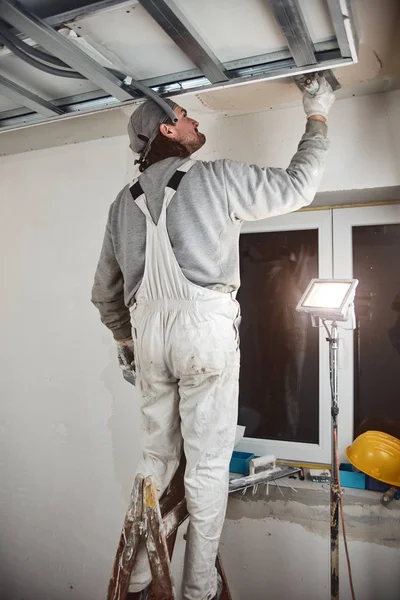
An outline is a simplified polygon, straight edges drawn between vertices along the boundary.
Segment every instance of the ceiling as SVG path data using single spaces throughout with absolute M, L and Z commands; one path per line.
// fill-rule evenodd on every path
M 381 62 L 373 46 L 358 42 L 359 26 L 350 0 L 181 0 L 24 0 L 19 3 L 13 0 L 0 0 L 0 57 L 0 132 L 115 106 L 125 106 L 139 101 L 152 90 L 163 96 L 186 95 L 185 104 L 204 112 L 247 112 L 290 101 L 295 88 L 288 76 L 339 67 L 355 70 L 357 82 L 374 79 L 381 70 Z M 390 5 L 386 0 L 379 3 L 367 0 L 361 5 L 369 4 Z M 345 76 L 342 84 L 347 85 Z
M 100 65 L 117 68 L 165 95 L 184 94 L 180 102 L 198 118 L 204 115 L 230 115 L 254 112 L 298 104 L 299 93 L 290 76 L 295 72 L 315 70 L 315 65 L 296 66 L 293 50 L 299 63 L 302 59 L 298 41 L 290 39 L 291 49 L 275 18 L 268 0 L 175 0 L 174 6 L 185 10 L 185 18 L 200 41 L 224 72 L 228 72 L 228 81 L 211 83 L 202 73 L 204 53 L 194 57 L 196 65 L 146 11 L 138 1 L 94 0 L 24 0 L 23 5 L 73 43 L 82 48 Z M 0 93 L 0 154 L 8 154 L 51 145 L 125 133 L 126 119 L 142 94 L 134 92 L 135 98 L 119 101 L 88 79 L 67 79 L 41 72 L 16 57 L 8 49 L 0 47 L 0 75 L 58 107 L 62 107 L 64 114 L 45 117 Z M 357 0 L 350 2 L 354 39 L 358 46 L 357 63 L 351 58 L 344 58 L 341 66 L 334 69 L 341 86 L 336 97 L 341 98 L 376 93 L 400 88 L 400 3 L 396 0 Z M 301 10 L 306 28 L 311 38 L 312 49 L 319 60 L 331 60 L 332 53 L 340 51 L 335 27 L 331 18 L 327 0 L 298 0 L 294 5 Z M 20 33 L 20 38 L 32 46 L 39 47 L 30 37 Z M 48 123 L 45 133 L 40 123 Z M 343 0 L 336 0 L 343 10 Z
M 373 94 L 400 88 L 400 2 L 396 0 L 359 0 L 353 3 L 353 13 L 356 18 L 356 25 L 359 38 L 358 60 L 356 64 L 335 68 L 335 74 L 342 87 L 336 93 L 336 97 L 340 99 Z M 192 110 L 213 113 L 217 112 L 229 115 L 260 111 L 272 108 L 279 108 L 298 104 L 299 99 L 298 91 L 290 78 L 258 83 L 252 85 L 216 91 L 212 90 L 185 98 L 185 105 Z

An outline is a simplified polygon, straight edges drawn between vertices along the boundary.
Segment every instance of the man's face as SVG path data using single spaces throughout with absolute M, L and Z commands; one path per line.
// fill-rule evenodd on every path
M 190 154 L 192 154 L 201 148 L 205 144 L 206 138 L 204 134 L 198 131 L 199 123 L 193 119 L 189 118 L 185 109 L 179 106 L 177 106 L 174 110 L 178 120 L 173 126 L 165 125 L 160 126 L 161 132 L 167 137 L 182 144 L 187 149 Z

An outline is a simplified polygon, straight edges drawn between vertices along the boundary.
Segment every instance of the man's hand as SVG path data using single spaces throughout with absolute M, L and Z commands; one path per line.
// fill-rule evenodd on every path
M 117 341 L 118 357 L 119 365 L 122 370 L 123 375 L 124 379 L 133 385 L 135 385 L 136 379 L 136 371 L 135 367 L 134 350 L 133 341 L 130 337 L 129 339 L 121 340 Z
M 307 118 L 321 116 L 325 120 L 326 120 L 330 109 L 335 101 L 335 96 L 330 85 L 323 76 L 319 80 L 319 90 L 314 95 L 304 90 L 303 97 L 303 105 Z

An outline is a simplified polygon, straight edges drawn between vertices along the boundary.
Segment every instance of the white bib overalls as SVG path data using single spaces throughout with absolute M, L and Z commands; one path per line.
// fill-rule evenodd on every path
M 136 472 L 155 477 L 160 495 L 164 492 L 179 465 L 183 443 L 187 464 L 185 475 L 185 492 L 190 519 L 185 557 L 183 592 L 184 600 L 207 600 L 213 598 L 217 590 L 215 561 L 226 509 L 228 490 L 228 468 L 234 444 L 237 420 L 239 362 L 238 338 L 234 320 L 238 315 L 238 304 L 231 295 L 211 290 L 192 284 L 184 275 L 175 257 L 166 227 L 166 214 L 181 179 L 194 163 L 189 161 L 177 170 L 166 187 L 162 208 L 157 224 L 152 219 L 139 179 L 130 188 L 133 199 L 146 217 L 146 247 L 144 276 L 136 296 L 131 315 L 138 380 L 142 394 L 143 434 L 143 458 Z M 146 552 L 142 546 L 131 580 L 130 591 L 140 591 L 150 582 L 151 578 Z

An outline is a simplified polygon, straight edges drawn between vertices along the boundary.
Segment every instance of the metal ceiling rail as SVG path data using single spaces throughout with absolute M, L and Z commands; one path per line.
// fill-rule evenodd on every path
M 210 84 L 203 78 L 181 83 L 177 82 L 176 83 L 154 86 L 155 91 L 163 96 L 187 94 L 197 89 L 201 91 L 220 89 L 227 87 L 237 86 L 258 81 L 265 81 L 281 79 L 316 72 L 316 65 L 308 65 L 304 67 L 296 67 L 292 58 L 288 60 L 282 60 L 276 63 L 265 64 L 249 67 L 239 68 L 231 73 L 232 77 L 229 82 L 218 84 Z M 342 59 L 338 52 L 333 51 L 324 53 L 326 56 L 322 62 L 318 64 L 318 72 L 322 72 L 329 69 L 335 69 L 336 67 L 354 64 L 352 59 Z
M 233 84 L 243 69 L 254 68 L 254 74 L 258 73 L 260 67 L 269 70 L 269 65 L 281 65 L 282 61 L 290 60 L 290 68 L 296 66 L 292 57 L 291 52 L 287 49 L 277 51 L 251 56 L 245 58 L 228 61 L 224 65 L 229 75 L 229 81 Z M 140 81 L 145 85 L 151 87 L 159 87 L 166 84 L 185 82 L 190 86 L 190 82 L 197 78 L 201 77 L 202 73 L 198 68 L 186 71 L 178 72 L 152 77 Z M 315 52 L 317 59 L 322 61 L 326 58 L 332 58 L 330 51 L 334 51 L 336 58 L 340 58 L 340 53 L 337 47 L 337 40 L 336 38 L 322 42 L 315 43 Z
M 0 17 L 12 25 L 19 31 L 30 37 L 51 54 L 55 55 L 67 64 L 114 97 L 121 101 L 130 100 L 135 96 L 123 88 L 123 82 L 60 34 L 51 27 L 44 21 L 40 19 L 16 2 L 7 0 L 0 0 Z
M 77 94 L 76 95 L 52 100 L 51 103 L 55 108 L 60 110 L 61 114 L 65 114 L 82 111 L 82 107 L 97 107 L 100 103 L 102 107 L 118 105 L 120 103 L 116 99 L 110 96 L 105 92 L 100 90 L 92 90 L 94 91 L 85 92 Z M 1 130 L 4 122 L 9 120 L 11 121 L 16 118 L 22 118 L 27 120 L 36 117 L 25 107 L 22 106 L 18 108 L 14 108 L 3 111 L 0 112 L 0 130 Z
M 210 84 L 206 78 L 197 78 L 186 82 L 167 84 L 151 87 L 162 97 L 185 95 L 194 91 L 206 91 L 241 85 L 255 82 L 273 80 L 301 75 L 315 71 L 315 66 L 301 67 L 296 67 L 293 60 L 285 60 L 267 65 L 262 65 L 240 69 L 235 72 L 235 76 L 226 83 L 216 84 Z M 44 118 L 36 114 L 23 115 L 20 110 L 7 111 L 7 117 L 3 120 L 0 112 L 0 132 L 40 123 L 54 119 Z M 57 119 L 71 117 L 71 113 L 91 113 L 97 110 L 106 110 L 118 106 L 118 102 L 109 97 L 91 101 L 85 101 L 72 105 L 62 106 L 66 116 L 57 117 Z M 354 64 L 352 59 L 343 59 L 334 52 L 327 52 L 331 56 L 318 65 L 319 70 L 332 69 L 342 66 Z M 142 101 L 138 98 L 123 105 L 131 104 Z
M 64 114 L 63 110 L 54 106 L 54 105 L 33 93 L 23 88 L 14 82 L 0 75 L 0 90 L 5 96 L 19 104 L 21 104 L 45 117 L 52 117 Z
M 244 76 L 252 75 L 254 80 L 259 80 L 265 75 L 268 80 L 270 72 L 274 72 L 277 67 L 290 69 L 296 67 L 289 50 L 278 51 L 231 61 L 224 64 L 231 76 L 230 83 L 234 85 L 236 78 L 240 82 Z M 143 80 L 138 83 L 154 89 L 161 95 L 172 93 L 189 92 L 200 87 L 209 86 L 208 89 L 213 88 L 214 84 L 210 85 L 207 79 L 203 77 L 200 70 L 196 68 L 188 71 L 172 73 Z M 66 97 L 54 99 L 52 102 L 55 107 L 61 107 L 63 115 L 110 107 L 114 107 L 119 102 L 102 90 L 93 90 L 93 91 L 76 94 Z M 29 114 L 26 108 L 21 107 L 0 112 L 0 131 L 13 124 L 22 125 L 33 123 L 38 119 L 37 115 Z M 315 44 L 316 56 L 319 61 L 323 55 L 326 60 L 340 59 L 336 39 Z M 12 52 L 3 54 L 7 56 Z
M 75 113 L 92 112 L 118 106 L 118 100 L 128 104 L 141 101 L 141 95 L 128 88 L 122 74 L 111 72 L 58 32 L 51 26 L 64 25 L 69 27 L 76 19 L 140 2 L 143 7 L 198 68 L 152 77 L 132 84 L 143 84 L 161 96 L 172 96 L 250 83 L 256 81 L 265 81 L 333 68 L 356 62 L 358 41 L 355 34 L 354 23 L 347 0 L 327 0 L 337 37 L 323 42 L 312 43 L 298 0 L 269 0 L 269 4 L 287 41 L 289 48 L 256 56 L 244 57 L 222 64 L 171 0 L 88 0 L 86 5 L 82 7 L 82 0 L 70 0 L 68 12 L 55 15 L 56 7 L 52 4 L 46 4 L 46 12 L 40 11 L 46 22 L 30 13 L 16 1 L 0 0 L 0 16 L 25 37 L 32 38 L 41 46 L 98 85 L 100 89 L 82 95 L 53 100 L 51 104 L 11 82 L 3 90 L 4 96 L 11 95 L 10 87 L 25 94 L 25 100 L 20 95 L 18 103 L 29 108 L 14 108 L 0 113 L 0 132 L 45 121 L 63 118 Z
M 225 68 L 212 51 L 179 9 L 172 0 L 139 0 L 139 2 L 150 15 L 175 43 L 191 60 L 211 83 L 218 83 L 229 79 L 227 74 Z
M 120 105 L 119 101 L 109 96 L 108 97 L 89 100 L 84 100 L 70 104 L 70 97 L 63 102 L 67 102 L 64 106 L 60 105 L 63 112 L 63 118 L 69 118 L 84 114 L 88 114 L 92 115 L 98 112 L 118 107 Z M 0 133 L 7 131 L 51 121 L 60 121 L 60 117 L 46 118 L 36 113 L 31 112 L 27 114 L 26 109 L 15 109 L 8 111 L 1 112 L 0 129 Z
M 269 4 L 291 51 L 297 66 L 302 66 L 316 64 L 317 62 L 314 52 L 312 40 L 305 22 L 301 9 L 297 0 L 269 0 Z
M 50 9 L 51 12 L 49 14 L 49 6 L 45 7 L 47 8 L 46 13 L 41 15 L 44 20 L 52 27 L 58 27 L 70 21 L 80 18 L 89 16 L 93 14 L 98 14 L 106 10 L 131 4 L 131 0 L 87 0 L 87 4 L 83 4 L 80 2 L 72 2 L 73 7 L 61 13 L 57 11 L 57 3 L 53 1 L 53 5 Z
M 357 61 L 357 49 L 354 41 L 355 35 L 351 20 L 352 13 L 350 5 L 347 0 L 327 0 L 329 11 L 333 24 L 339 47 L 343 57 L 350 57 Z

